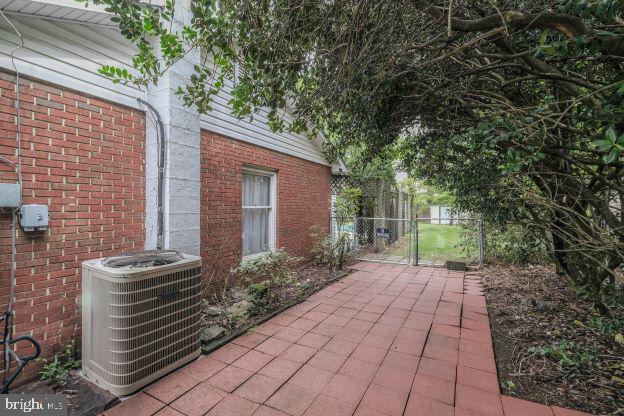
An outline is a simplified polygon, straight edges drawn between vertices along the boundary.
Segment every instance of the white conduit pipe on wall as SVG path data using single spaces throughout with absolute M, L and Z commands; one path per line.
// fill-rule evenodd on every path
M 156 247 L 158 250 L 163 249 L 164 220 L 163 203 L 163 187 L 164 177 L 166 145 L 164 127 L 159 113 L 151 104 L 141 98 L 137 98 L 137 101 L 141 104 L 146 106 L 155 117 L 158 130 L 157 131 L 158 159 L 157 199 L 157 243 Z
M 16 95 L 14 102 L 16 114 L 16 133 L 17 163 L 11 162 L 4 158 L 3 160 L 13 165 L 17 173 L 20 192 L 20 199 L 19 204 L 21 207 L 22 199 L 21 201 L 22 187 L 21 150 L 21 113 L 20 102 L 20 74 L 16 67 L 14 54 L 25 45 L 22 35 L 1 10 L 0 13 L 6 22 L 12 27 L 21 42 L 16 48 L 12 49 L 10 55 L 13 68 L 15 73 Z M 10 289 L 6 314 L 4 318 L 6 320 L 5 327 L 5 332 L 9 331 L 12 332 L 12 323 L 13 307 L 16 273 L 16 261 L 17 227 L 16 227 L 18 207 L 12 210 L 11 241 Z M 4 379 L 6 382 L 8 366 L 10 361 L 9 353 L 10 349 L 4 348 Z M 9 334 L 4 334 L 5 340 Z

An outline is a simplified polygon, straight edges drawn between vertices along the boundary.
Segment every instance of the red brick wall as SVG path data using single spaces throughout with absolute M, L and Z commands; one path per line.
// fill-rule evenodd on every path
M 331 181 L 331 171 L 330 167 L 225 137 L 212 132 L 202 131 L 201 200 L 201 232 L 202 256 L 206 277 L 216 288 L 221 279 L 228 274 L 231 267 L 235 267 L 241 261 L 242 241 L 242 174 L 244 165 L 275 170 L 277 174 L 276 217 L 276 246 L 298 256 L 308 257 L 311 244 L 309 233 L 310 227 L 317 226 L 327 233 L 329 228 Z
M 20 87 L 23 167 L 23 203 L 48 204 L 50 215 L 48 231 L 24 234 L 20 229 L 17 250 L 17 273 L 15 330 L 17 334 L 31 334 L 43 345 L 44 356 L 50 356 L 55 350 L 80 335 L 79 304 L 81 265 L 82 260 L 104 256 L 123 250 L 141 250 L 144 242 L 145 182 L 145 129 L 143 113 L 63 89 L 22 78 Z M 0 155 L 16 160 L 15 84 L 13 76 L 0 72 Z M 0 214 L 0 307 L 4 312 L 7 296 L 11 247 L 11 214 Z M 0 163 L 0 182 L 16 182 L 16 176 L 7 165 Z M 33 376 L 39 364 L 29 365 L 23 380 Z

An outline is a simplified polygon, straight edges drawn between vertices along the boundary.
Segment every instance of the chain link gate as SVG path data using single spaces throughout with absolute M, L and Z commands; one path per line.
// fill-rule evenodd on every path
M 333 236 L 340 234 L 346 237 L 345 250 L 358 260 L 427 266 L 444 266 L 449 261 L 466 263 L 467 266 L 481 267 L 484 259 L 484 245 L 481 221 L 473 218 L 416 218 L 411 220 L 394 218 L 357 217 L 350 219 L 332 220 Z
M 414 243 L 415 251 L 413 264 L 427 266 L 445 266 L 447 262 L 460 262 L 470 266 L 481 267 L 484 260 L 484 245 L 482 223 L 478 218 L 468 218 L 448 217 L 444 218 L 417 218 L 413 220 L 414 234 Z

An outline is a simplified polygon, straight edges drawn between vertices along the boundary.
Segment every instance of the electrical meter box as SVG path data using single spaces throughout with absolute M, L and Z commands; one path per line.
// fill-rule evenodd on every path
M 45 205 L 38 205 L 32 204 L 30 205 L 22 205 L 20 209 L 20 225 L 24 231 L 37 231 L 46 230 L 48 226 L 48 207 Z

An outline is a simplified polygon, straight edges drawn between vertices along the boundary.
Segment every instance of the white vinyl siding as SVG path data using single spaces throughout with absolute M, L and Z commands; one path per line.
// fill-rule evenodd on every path
M 234 86 L 232 80 L 226 79 L 224 87 L 213 99 L 211 103 L 212 111 L 201 115 L 201 128 L 229 137 L 280 152 L 325 165 L 329 165 L 324 156 L 322 149 L 322 137 L 310 138 L 305 134 L 297 134 L 286 132 L 275 132 L 268 126 L 268 109 L 261 109 L 253 114 L 252 118 L 247 117 L 240 119 L 232 115 L 230 102 L 232 98 L 231 91 Z M 286 122 L 292 121 L 291 113 L 287 109 L 280 114 Z
M 132 60 L 136 50 L 116 29 L 106 26 L 48 19 L 31 15 L 10 14 L 9 17 L 23 36 L 25 46 L 15 52 L 15 63 L 21 74 L 119 104 L 141 109 L 136 97 L 145 98 L 145 93 L 132 85 L 113 84 L 110 79 L 98 73 L 98 69 L 105 65 L 113 65 L 133 71 Z M 311 140 L 304 134 L 297 134 L 273 132 L 267 124 L 267 110 L 261 110 L 250 119 L 239 119 L 232 115 L 230 106 L 232 82 L 226 80 L 226 87 L 214 99 L 212 112 L 200 116 L 201 128 L 238 140 L 325 165 L 329 165 L 323 155 L 320 138 Z M 19 44 L 19 39 L 4 19 L 0 19 L 0 68 L 13 72 L 10 54 Z M 290 119 L 289 114 L 284 114 L 285 119 Z
M 275 174 L 272 172 L 266 172 L 253 169 L 245 169 L 243 173 L 242 218 L 242 251 L 244 259 L 255 255 L 273 250 L 275 246 Z
M 136 97 L 145 95 L 136 88 L 129 85 L 113 84 L 110 79 L 98 73 L 98 69 L 104 65 L 112 65 L 124 67 L 131 71 L 131 59 L 135 51 L 115 29 L 108 27 L 64 22 L 36 17 L 9 15 L 9 18 L 24 38 L 24 47 L 14 52 L 16 68 L 24 75 L 67 88 L 76 90 L 99 98 L 139 109 Z M 11 51 L 19 45 L 19 38 L 5 20 L 0 18 L 0 67 L 13 72 L 10 56 Z

